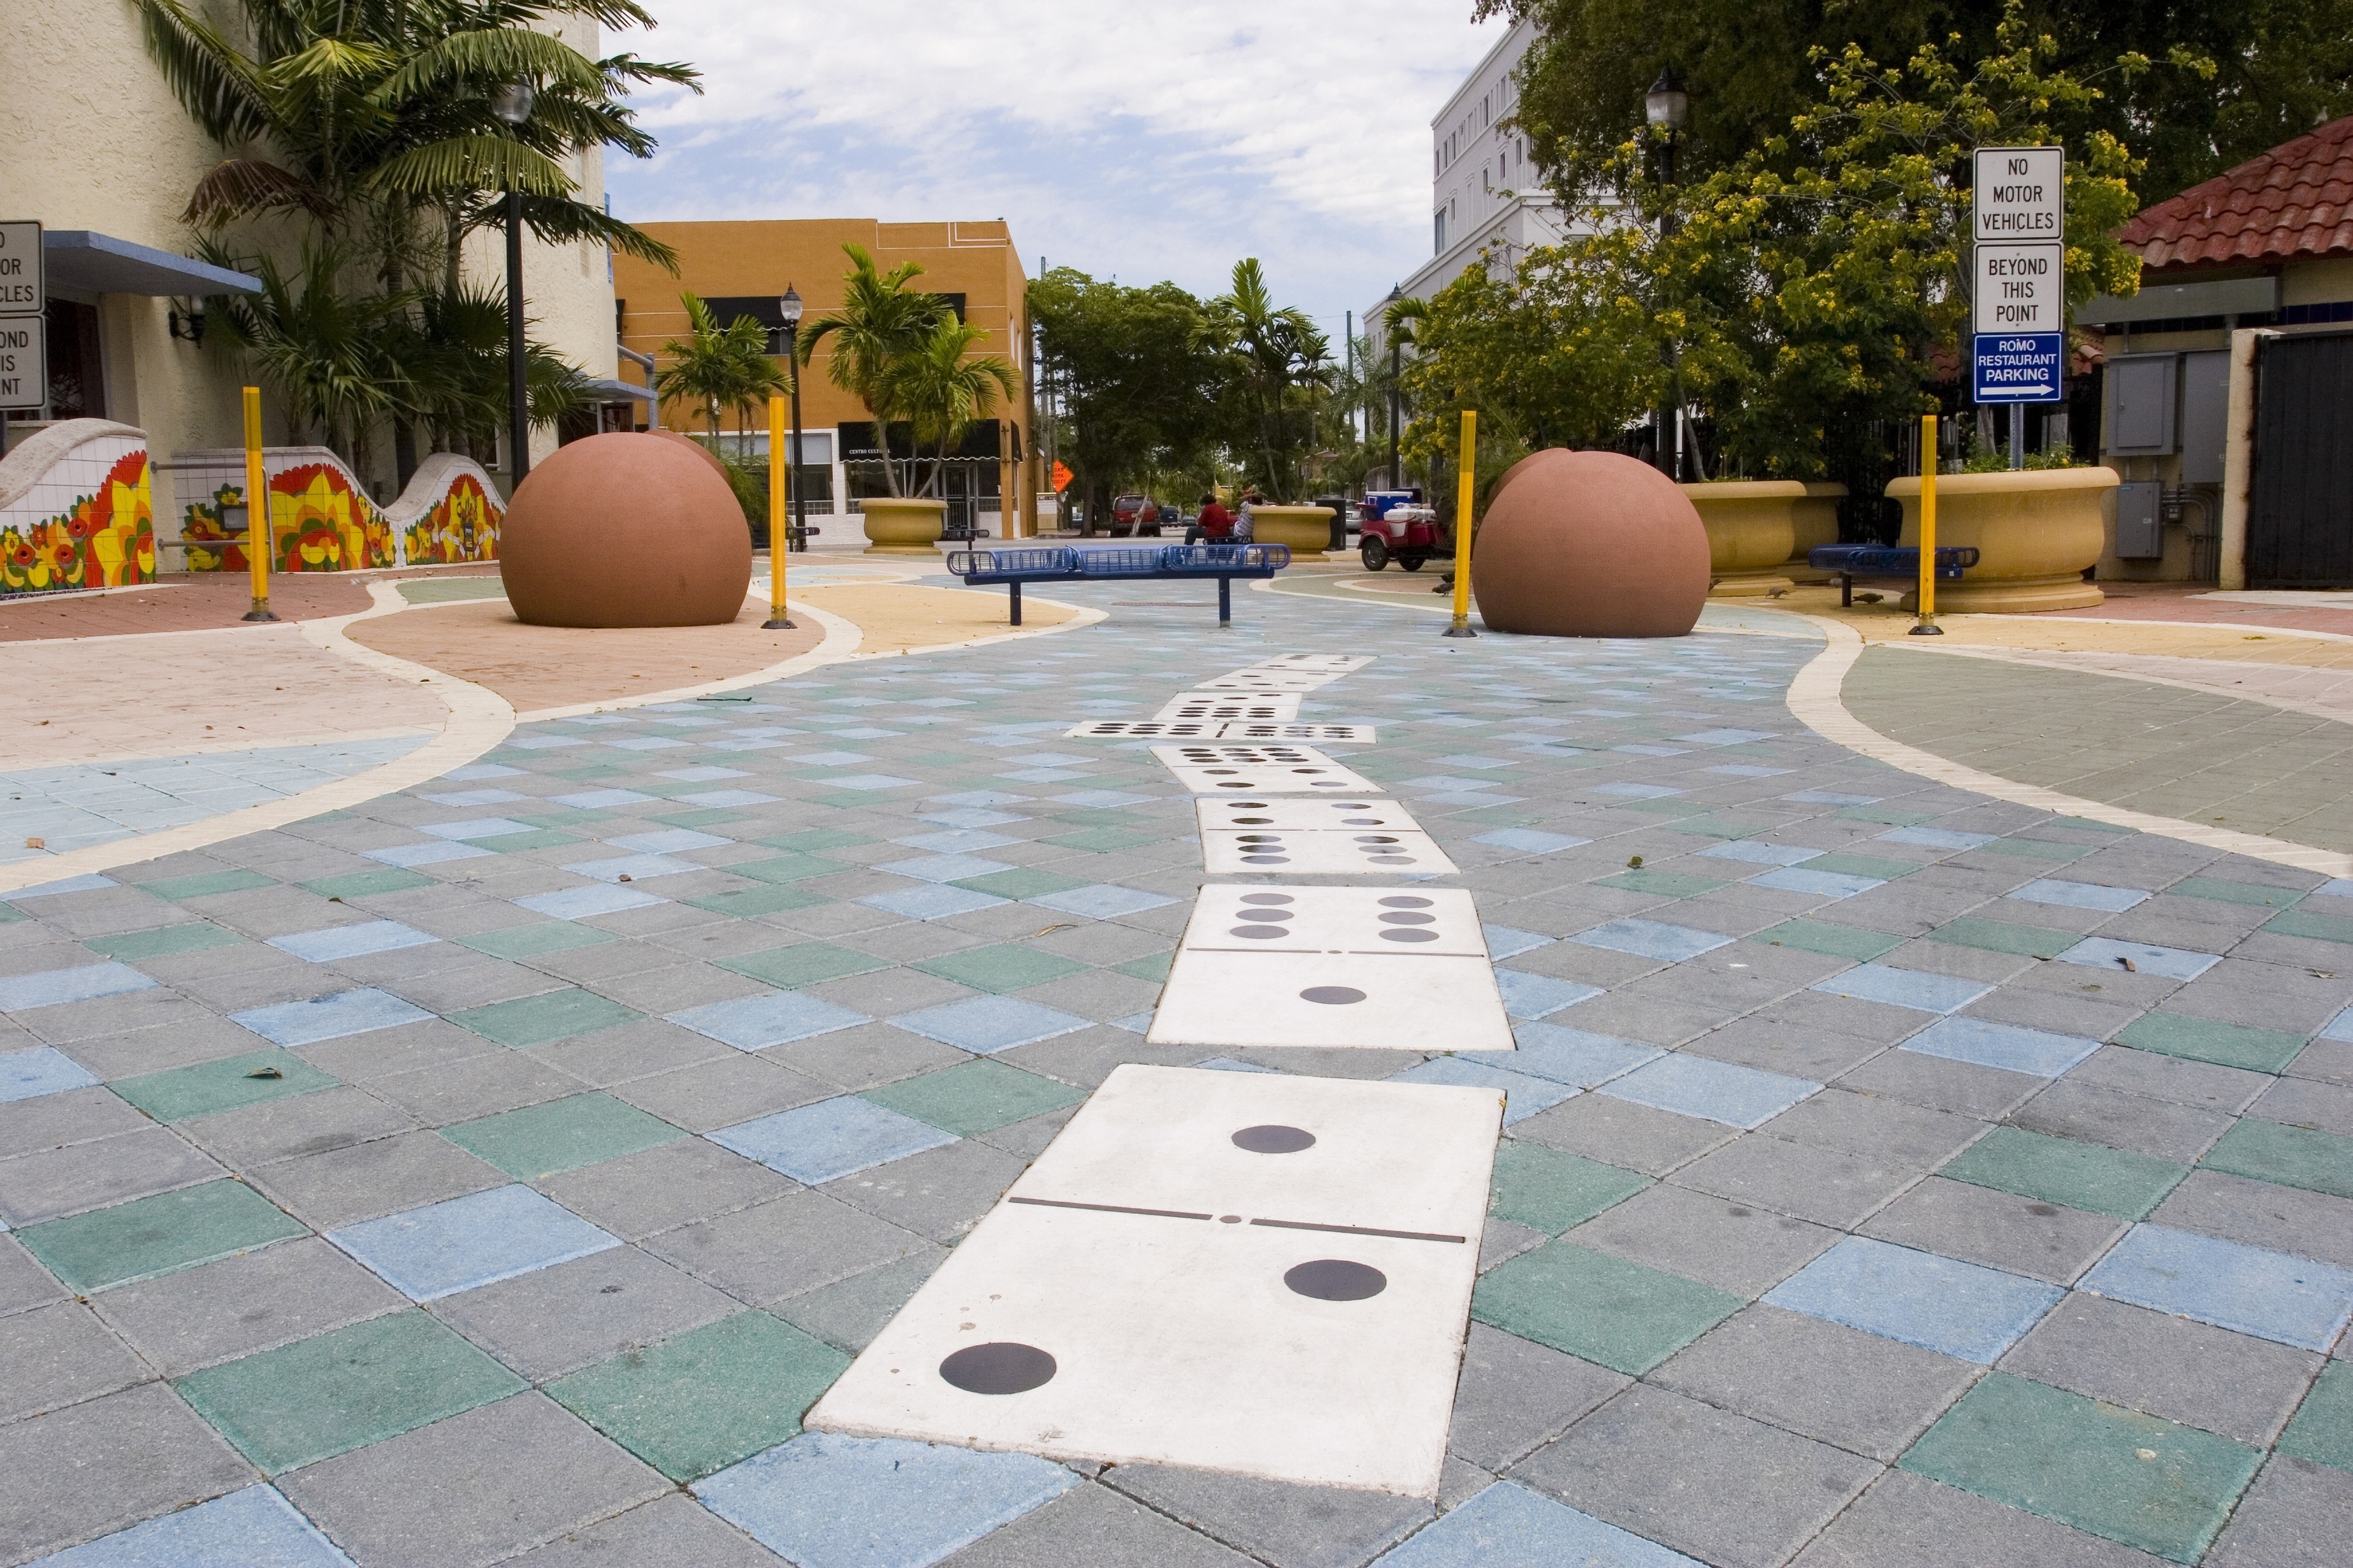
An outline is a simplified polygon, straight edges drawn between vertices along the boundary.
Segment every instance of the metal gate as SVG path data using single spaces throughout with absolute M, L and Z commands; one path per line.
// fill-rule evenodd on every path
M 2259 351 L 2246 565 L 2249 587 L 2260 589 L 2353 588 L 2353 333 L 2282 335 L 2262 341 Z

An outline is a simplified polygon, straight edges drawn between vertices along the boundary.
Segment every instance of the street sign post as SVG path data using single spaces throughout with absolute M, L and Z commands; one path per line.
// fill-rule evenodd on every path
M 2063 150 L 2057 147 L 1977 148 L 1974 158 L 1972 292 L 1972 397 L 1979 405 L 2054 402 L 2061 398 L 2064 352 Z M 2019 446 L 2020 423 L 2013 419 L 2013 447 Z

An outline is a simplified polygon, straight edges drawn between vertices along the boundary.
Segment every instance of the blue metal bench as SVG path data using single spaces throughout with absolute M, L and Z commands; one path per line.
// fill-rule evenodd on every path
M 1011 626 L 1021 625 L 1021 587 L 1030 583 L 1124 580 L 1217 580 L 1220 625 L 1230 622 L 1230 583 L 1237 578 L 1270 578 L 1290 563 L 1290 550 L 1284 545 L 1250 543 L 1129 547 L 1084 550 L 1069 547 L 959 551 L 946 556 L 946 569 L 970 585 L 1008 585 Z
M 1842 606 L 1852 607 L 1853 582 L 1858 578 L 1900 578 L 1916 582 L 1920 566 L 1918 548 L 1837 544 L 1816 547 L 1809 552 L 1808 563 L 1812 569 L 1835 573 L 1840 579 Z M 1974 547 L 1938 547 L 1935 553 L 1935 576 L 1940 581 L 1958 581 L 1966 569 L 1978 565 L 1980 552 Z

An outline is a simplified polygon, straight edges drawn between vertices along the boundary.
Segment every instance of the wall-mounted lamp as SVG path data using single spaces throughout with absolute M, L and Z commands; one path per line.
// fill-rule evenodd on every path
M 188 302 L 185 310 L 181 310 L 176 300 L 167 312 L 167 327 L 171 338 L 195 343 L 201 343 L 205 331 L 206 317 L 203 300 L 195 300 Z

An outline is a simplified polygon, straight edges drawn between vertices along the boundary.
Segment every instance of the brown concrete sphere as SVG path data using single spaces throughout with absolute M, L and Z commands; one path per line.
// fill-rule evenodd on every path
M 706 444 L 679 432 L 660 427 L 656 427 L 646 433 L 674 443 L 692 451 L 705 462 L 725 481 L 728 477 L 725 464 Z
M 751 541 L 741 509 L 712 458 L 691 443 L 657 434 L 614 432 L 570 443 L 533 468 L 512 499 L 501 531 L 500 564 L 511 604 L 520 620 L 533 625 L 583 627 L 662 626 L 727 624 L 743 611 L 752 568 Z
M 1710 583 L 1710 547 L 1697 510 L 1673 482 L 1653 468 L 1617 453 L 1551 449 L 1533 455 L 1507 473 L 1475 535 L 1472 587 L 1482 619 L 1494 630 L 1530 635 L 1611 637 L 1673 637 L 1690 633 L 1706 599 Z

